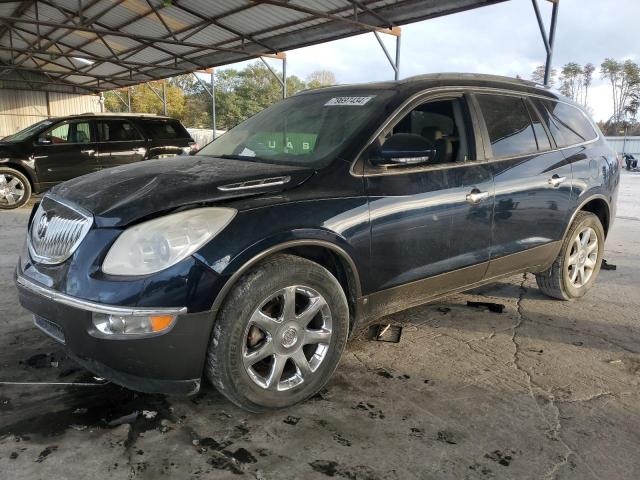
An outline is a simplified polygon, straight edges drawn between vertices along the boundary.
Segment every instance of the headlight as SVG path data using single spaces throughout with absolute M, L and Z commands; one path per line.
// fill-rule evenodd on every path
M 102 269 L 105 273 L 113 275 L 143 275 L 158 272 L 175 264 L 192 254 L 226 227 L 236 214 L 236 210 L 227 208 L 199 208 L 169 215 L 142 223 L 125 230 L 111 247 L 102 265 Z

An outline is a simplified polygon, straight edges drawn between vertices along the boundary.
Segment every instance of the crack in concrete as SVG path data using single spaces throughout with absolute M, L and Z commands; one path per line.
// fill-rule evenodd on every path
M 535 404 L 543 420 L 548 426 L 547 436 L 550 440 L 559 442 L 565 449 L 565 453 L 547 472 L 543 478 L 549 480 L 556 478 L 557 472 L 569 463 L 569 459 L 572 455 L 581 458 L 561 437 L 562 425 L 560 418 L 560 411 L 557 403 L 562 403 L 556 400 L 554 394 L 535 382 L 532 378 L 530 373 L 520 363 L 520 345 L 517 340 L 517 331 L 520 327 L 525 319 L 523 304 L 524 298 L 528 290 L 525 284 L 527 280 L 527 274 L 525 273 L 520 284 L 520 292 L 516 305 L 516 310 L 518 317 L 517 321 L 513 326 L 513 331 L 511 339 L 514 346 L 513 364 L 515 368 L 523 373 L 526 377 L 529 388 L 529 393 Z M 552 425 L 550 423 L 539 405 L 534 392 L 534 389 L 539 392 L 539 396 L 544 397 L 547 401 L 554 414 L 554 420 Z M 585 467 L 595 478 L 599 478 L 586 462 L 582 459 Z

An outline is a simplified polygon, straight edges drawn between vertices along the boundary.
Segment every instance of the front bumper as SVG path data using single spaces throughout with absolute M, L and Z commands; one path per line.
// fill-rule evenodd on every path
M 199 388 L 213 321 L 212 311 L 187 314 L 186 308 L 160 308 L 112 306 L 78 299 L 44 286 L 23 275 L 19 270 L 15 272 L 20 304 L 34 314 L 36 326 L 58 341 L 64 344 L 70 356 L 89 370 L 127 388 L 147 393 L 188 394 L 196 393 Z M 117 338 L 98 337 L 89 333 L 93 329 L 92 312 L 121 315 L 152 314 L 177 314 L 177 318 L 172 328 L 165 333 L 145 337 Z

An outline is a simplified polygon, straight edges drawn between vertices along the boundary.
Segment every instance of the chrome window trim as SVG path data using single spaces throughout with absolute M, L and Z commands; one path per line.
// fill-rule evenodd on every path
M 68 295 L 38 284 L 30 280 L 20 273 L 16 274 L 16 283 L 23 288 L 31 292 L 44 297 L 58 303 L 85 311 L 97 313 L 128 316 L 169 315 L 176 315 L 186 313 L 187 307 L 169 307 L 165 308 L 147 307 L 126 307 L 107 305 L 81 299 Z
M 571 103 L 556 97 L 527 92 L 496 87 L 466 86 L 453 85 L 444 87 L 433 87 L 416 93 L 407 99 L 391 113 L 370 138 L 351 163 L 349 170 L 350 175 L 357 177 L 371 177 L 389 175 L 406 174 L 472 166 L 481 165 L 534 156 L 538 154 L 546 154 L 587 145 L 599 141 L 601 137 L 599 130 L 585 112 Z M 455 162 L 444 164 L 411 168 L 401 168 L 372 173 L 358 173 L 353 170 L 365 151 L 369 147 L 409 104 L 424 97 L 426 102 L 431 97 L 437 97 L 441 94 L 456 93 L 456 92 L 481 93 L 494 93 L 514 96 L 538 98 L 563 103 L 579 111 L 587 120 L 596 134 L 595 139 L 571 145 L 560 147 L 554 149 L 535 152 L 530 154 L 463 162 Z

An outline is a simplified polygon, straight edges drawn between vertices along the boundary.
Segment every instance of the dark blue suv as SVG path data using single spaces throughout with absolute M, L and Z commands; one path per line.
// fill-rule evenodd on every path
M 251 411 L 285 407 L 317 393 L 334 370 L 351 332 L 380 317 L 516 273 L 533 272 L 543 293 L 567 301 L 584 296 L 599 273 L 605 239 L 614 217 L 620 167 L 617 158 L 581 107 L 539 85 L 500 77 L 458 74 L 424 76 L 396 82 L 326 88 L 295 95 L 261 112 L 203 148 L 197 155 L 116 167 L 62 183 L 47 193 L 32 212 L 26 245 L 16 271 L 21 304 L 34 313 L 35 325 L 65 345 L 70 355 L 93 372 L 127 387 L 145 392 L 196 393 L 204 374 L 231 401 Z

